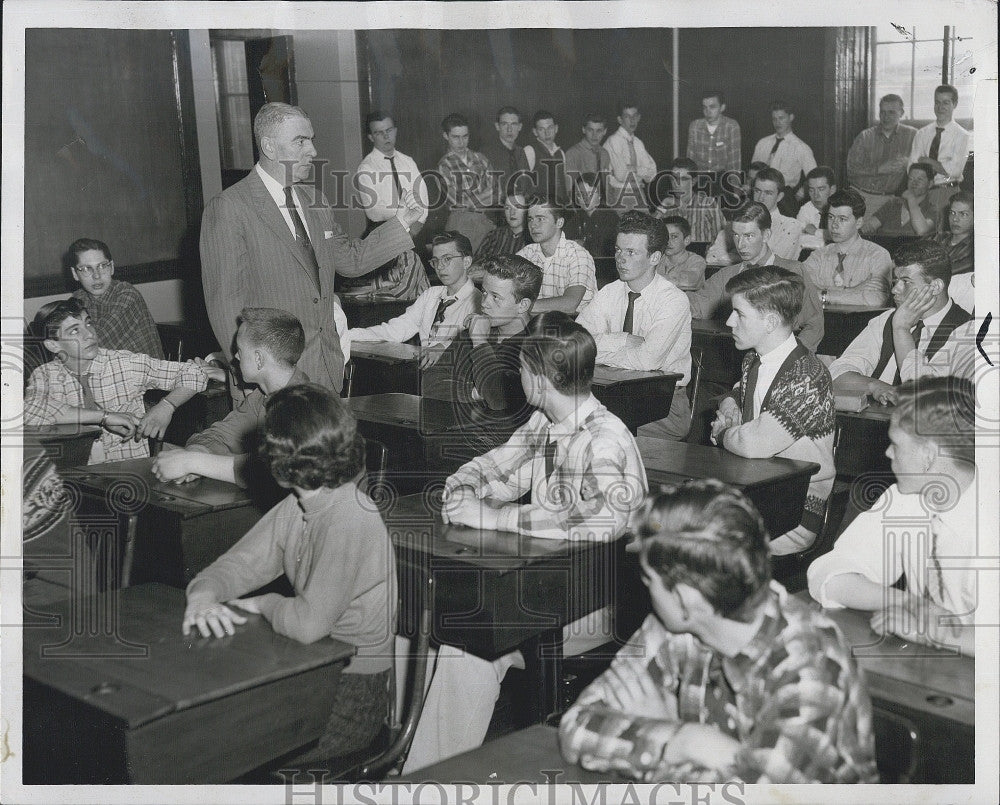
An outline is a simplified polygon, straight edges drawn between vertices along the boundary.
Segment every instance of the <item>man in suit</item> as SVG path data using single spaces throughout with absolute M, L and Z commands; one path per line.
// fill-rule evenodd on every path
M 398 214 L 362 240 L 351 238 L 334 222 L 333 213 L 317 178 L 311 186 L 303 184 L 313 178 L 314 132 L 308 116 L 300 108 L 281 103 L 268 103 L 255 116 L 254 131 L 261 158 L 248 176 L 210 201 L 203 214 L 200 244 L 203 284 L 209 319 L 216 337 L 229 356 L 239 313 L 245 307 L 274 307 L 286 310 L 302 321 L 307 345 L 297 366 L 316 382 L 337 391 L 343 386 L 344 359 L 334 318 L 335 303 L 334 280 L 337 272 L 354 277 L 370 272 L 414 246 L 407 229 L 423 212 L 410 193 L 404 193 Z

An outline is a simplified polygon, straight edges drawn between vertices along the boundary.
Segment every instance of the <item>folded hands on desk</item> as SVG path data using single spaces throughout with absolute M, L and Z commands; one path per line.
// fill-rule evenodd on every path
M 487 502 L 479 499 L 469 487 L 461 486 L 446 489 L 442 498 L 442 507 L 441 514 L 443 522 L 447 524 L 463 525 L 488 530 L 497 530 L 498 523 L 499 509 Z

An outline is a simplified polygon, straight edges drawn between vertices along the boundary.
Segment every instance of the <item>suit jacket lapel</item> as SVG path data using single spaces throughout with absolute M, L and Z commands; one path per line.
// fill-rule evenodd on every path
M 296 246 L 295 240 L 284 218 L 271 195 L 267 190 L 255 169 L 250 173 L 248 186 L 252 202 L 262 222 L 269 227 L 278 239 L 287 246 L 289 252 L 309 278 L 312 284 L 311 271 L 300 248 Z

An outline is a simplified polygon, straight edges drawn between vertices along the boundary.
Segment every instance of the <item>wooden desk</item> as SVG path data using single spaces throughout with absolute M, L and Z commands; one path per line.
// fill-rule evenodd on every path
M 570 783 L 596 784 L 623 780 L 614 774 L 589 771 L 563 760 L 558 745 L 558 731 L 554 726 L 534 725 L 523 730 L 503 736 L 478 748 L 394 779 L 394 781 L 414 783 L 426 781 L 433 781 L 445 784 L 463 782 L 482 784 L 509 785 L 520 782 L 552 785 Z
M 840 356 L 850 344 L 864 329 L 871 319 L 888 309 L 884 307 L 873 308 L 859 305 L 835 304 L 828 304 L 823 307 L 824 321 L 824 336 L 817 349 L 817 354 Z
M 920 735 L 918 777 L 914 782 L 943 783 L 972 783 L 974 779 L 975 737 L 975 659 L 932 648 L 904 642 L 895 636 L 879 637 L 870 628 L 871 613 L 841 609 L 825 611 L 842 631 L 866 677 L 867 687 L 875 706 L 904 717 L 915 725 Z M 807 591 L 795 594 L 804 601 L 811 601 Z
M 535 715 L 539 720 L 560 708 L 562 626 L 614 602 L 617 578 L 624 566 L 624 539 L 614 543 L 578 542 L 530 538 L 511 533 L 444 525 L 440 516 L 440 493 L 433 495 L 412 495 L 389 501 L 382 513 L 395 548 L 403 609 L 400 620 L 411 629 L 416 615 L 406 590 L 414 590 L 428 572 L 435 577 L 432 635 L 434 642 L 457 646 L 490 660 L 522 647 L 528 672 L 540 681 L 535 687 Z
M 420 389 L 418 365 L 419 348 L 411 344 L 387 342 L 351 342 L 351 359 L 355 366 L 355 373 L 353 383 L 353 396 L 360 396 L 394 392 L 412 394 L 418 394 Z
M 254 615 L 230 637 L 221 640 L 182 635 L 181 626 L 185 605 L 184 591 L 151 583 L 90 598 L 49 603 L 46 611 L 60 618 L 58 627 L 32 627 L 24 629 L 24 780 L 26 784 L 223 783 L 321 736 L 331 708 L 341 667 L 355 647 L 329 638 L 307 645 L 276 634 L 262 617 Z
M 161 483 L 151 473 L 152 458 L 144 458 L 81 467 L 65 475 L 65 481 L 79 490 L 84 497 L 75 519 L 84 530 L 95 528 L 104 538 L 110 525 L 114 536 L 108 547 L 115 567 L 131 573 L 127 581 L 133 584 L 153 581 L 183 587 L 200 571 L 239 540 L 263 513 L 244 490 L 232 484 L 203 477 L 188 484 Z M 122 578 L 110 578 L 107 586 L 116 587 Z
M 618 416 L 634 435 L 640 426 L 666 417 L 669 413 L 677 381 L 682 378 L 682 374 L 631 370 L 605 366 L 596 366 L 592 383 L 593 395 L 613 413 Z
M 38 427 L 24 426 L 24 435 L 27 441 L 41 445 L 45 453 L 53 462 L 57 470 L 61 472 L 75 466 L 86 464 L 89 458 L 91 449 L 102 429 L 96 425 L 62 424 Z
M 729 389 L 740 378 L 743 352 L 736 349 L 731 329 L 723 322 L 712 319 L 692 319 L 692 346 L 700 346 L 703 351 L 702 383 L 707 383 L 712 388 L 724 387 Z
M 340 293 L 341 305 L 347 319 L 349 327 L 353 328 L 373 326 L 382 323 L 403 313 L 412 301 L 401 301 L 393 297 L 374 295 L 367 293 L 356 295 Z
M 781 458 L 749 459 L 738 456 L 724 449 L 640 436 L 637 441 L 646 469 L 650 485 L 677 483 L 694 478 L 714 478 L 740 489 L 754 504 L 762 516 L 770 534 L 778 536 L 800 524 L 810 477 L 820 468 L 816 463 Z
M 891 464 L 885 454 L 889 446 L 888 429 L 894 405 L 884 406 L 874 402 L 861 412 L 850 412 L 838 411 L 836 415 L 838 431 L 835 453 L 835 462 L 837 475 L 852 480 L 860 475 L 873 474 L 892 477 Z

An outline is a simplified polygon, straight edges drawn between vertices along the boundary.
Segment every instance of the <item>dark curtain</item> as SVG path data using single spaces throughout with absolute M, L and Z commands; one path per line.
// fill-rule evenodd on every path
M 846 163 L 847 153 L 853 140 L 859 132 L 871 125 L 870 102 L 871 58 L 871 27 L 836 27 L 825 30 L 825 72 L 824 117 L 828 124 L 824 127 L 823 151 L 838 176 L 838 185 L 846 188 Z

